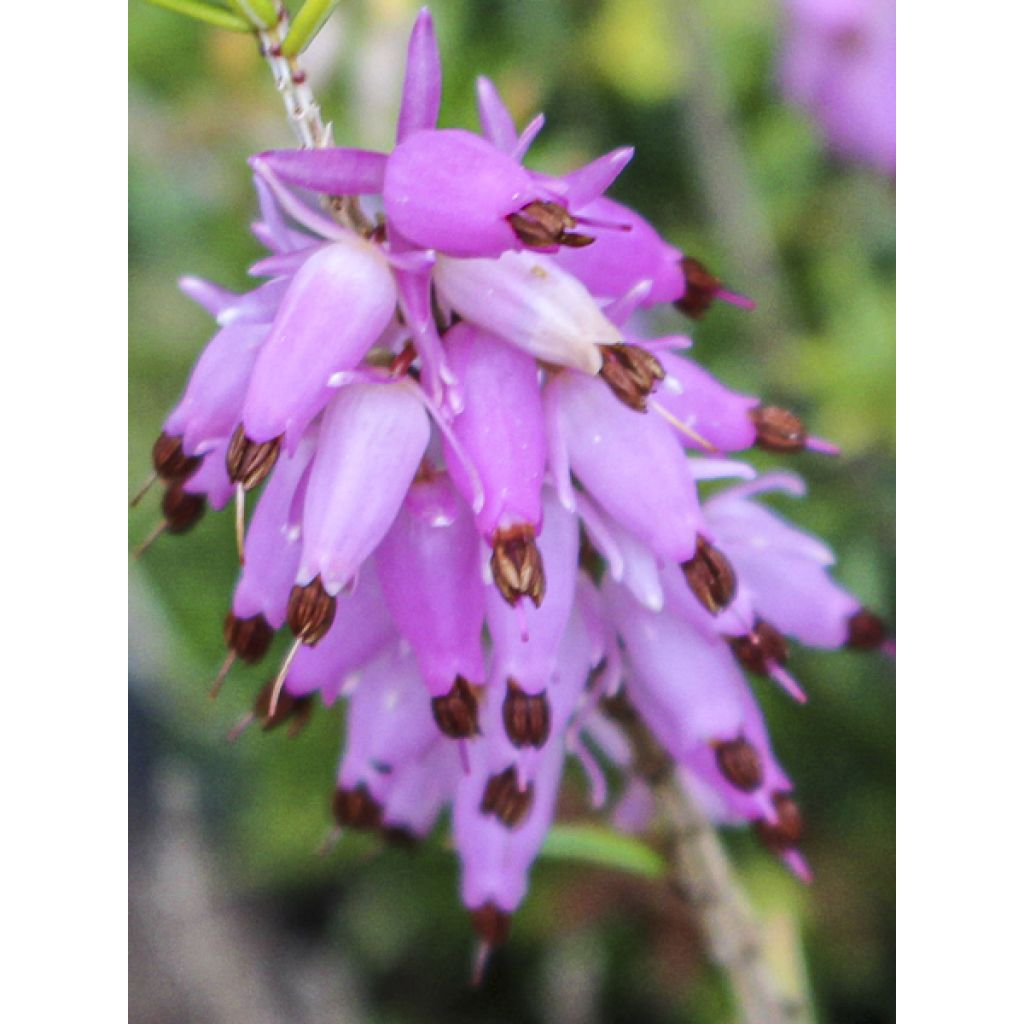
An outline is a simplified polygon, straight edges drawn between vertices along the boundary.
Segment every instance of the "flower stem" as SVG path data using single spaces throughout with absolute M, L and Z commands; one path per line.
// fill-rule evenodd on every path
M 272 73 L 276 87 L 281 95 L 289 121 L 302 148 L 326 148 L 332 145 L 330 125 L 325 126 L 321 118 L 319 105 L 296 58 L 285 54 L 284 42 L 289 35 L 289 19 L 286 9 L 278 4 L 278 21 L 270 28 L 257 33 L 262 53 Z M 357 196 L 330 196 L 323 203 L 337 222 L 362 234 L 372 226 L 361 209 Z
M 628 701 L 621 697 L 606 701 L 606 708 L 625 730 L 633 748 L 633 768 L 649 786 L 670 835 L 672 886 L 690 905 L 700 925 L 708 952 L 726 976 L 742 1024 L 807 1024 L 811 1019 L 807 1003 L 783 992 L 769 962 L 768 953 L 760 927 L 734 873 L 714 827 L 681 781 L 672 761 L 653 738 Z
M 330 129 L 322 123 L 319 107 L 306 80 L 306 75 L 294 58 L 285 56 L 282 48 L 289 29 L 289 18 L 283 7 L 279 6 L 279 18 L 272 27 L 258 32 L 261 49 L 283 101 L 287 115 L 302 148 L 324 148 L 331 144 Z

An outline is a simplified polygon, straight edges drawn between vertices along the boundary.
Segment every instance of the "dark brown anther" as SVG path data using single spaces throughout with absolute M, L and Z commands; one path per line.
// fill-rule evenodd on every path
M 336 599 L 327 593 L 322 584 L 319 575 L 306 586 L 293 586 L 290 596 L 287 613 L 287 621 L 297 639 L 309 646 L 315 645 L 329 630 L 333 622 L 336 610 Z
M 548 249 L 560 245 L 576 248 L 588 246 L 594 242 L 593 237 L 568 231 L 577 225 L 577 221 L 562 205 L 548 201 L 535 201 L 528 204 L 516 213 L 510 215 L 506 218 L 519 239 L 529 248 Z
M 161 507 L 166 524 L 167 533 L 177 534 L 189 531 L 201 518 L 205 512 L 206 502 L 204 495 L 190 493 L 184 490 L 183 481 L 179 480 L 170 484 L 163 495 Z
M 764 777 L 762 762 L 757 750 L 751 743 L 742 737 L 732 740 L 713 744 L 717 764 L 720 772 L 733 786 L 745 793 L 751 793 L 762 785 Z
M 391 376 L 396 378 L 404 376 L 408 373 L 418 354 L 412 342 L 408 342 L 399 353 L 392 358 L 389 364 L 388 369 Z
M 758 836 L 765 845 L 774 852 L 783 852 L 796 846 L 800 841 L 803 835 L 804 828 L 802 815 L 797 804 L 790 793 L 778 791 L 773 794 L 773 803 L 777 816 L 777 821 L 773 824 L 763 820 L 756 822 L 756 831 Z
M 735 596 L 736 588 L 736 577 L 731 565 L 723 553 L 714 547 L 702 536 L 698 536 L 696 550 L 693 558 L 682 564 L 682 569 L 691 590 L 701 604 L 710 612 L 717 615 L 729 605 Z
M 785 665 L 788 659 L 788 645 L 785 638 L 774 626 L 762 619 L 757 619 L 750 633 L 729 639 L 733 654 L 744 668 L 759 675 L 768 675 L 772 667 L 778 665 Z
M 700 319 L 708 310 L 721 290 L 722 284 L 719 278 L 710 273 L 701 261 L 688 257 L 684 257 L 682 264 L 686 285 L 684 296 L 675 302 L 676 308 L 686 315 L 694 319 Z
M 403 849 L 412 850 L 418 847 L 420 840 L 413 832 L 406 828 L 399 826 L 381 826 L 380 831 L 380 836 L 389 845 Z
M 340 828 L 375 829 L 379 827 L 381 819 L 381 807 L 371 795 L 364 784 L 360 783 L 356 788 L 348 789 L 340 787 L 336 788 L 332 797 L 332 812 L 335 822 Z
M 658 359 L 639 346 L 625 344 L 601 345 L 602 367 L 599 373 L 619 400 L 636 411 L 647 412 L 647 399 L 657 382 L 665 378 L 665 371 Z
M 276 682 L 272 679 L 259 691 L 253 705 L 253 715 L 258 720 L 263 731 L 270 731 L 287 722 L 291 722 L 287 735 L 295 737 L 305 726 L 311 717 L 314 705 L 310 696 L 294 697 L 285 688 L 279 695 L 276 708 L 272 716 L 269 709 Z
M 523 822 L 533 806 L 534 788 L 532 783 L 528 783 L 525 789 L 520 789 L 515 766 L 509 766 L 504 772 L 489 777 L 484 791 L 480 807 L 481 814 L 492 814 L 509 829 L 513 829 Z
M 231 438 L 226 457 L 226 464 L 229 477 L 234 483 L 240 484 L 247 492 L 263 481 L 273 468 L 279 455 L 282 441 L 281 437 L 259 443 L 251 441 L 245 434 L 243 426 L 239 424 Z
M 185 456 L 181 437 L 172 437 L 162 432 L 154 443 L 152 450 L 152 461 L 155 472 L 164 482 L 181 481 L 192 475 L 202 462 L 202 456 Z
M 502 715 L 506 733 L 513 745 L 517 747 L 532 746 L 540 749 L 547 742 L 550 732 L 550 707 L 545 692 L 533 695 L 526 693 L 511 677 L 507 683 L 507 689 L 502 708 Z
M 540 607 L 545 591 L 545 578 L 542 557 L 536 545 L 534 526 L 527 524 L 519 524 L 514 526 L 498 530 L 493 539 L 493 552 L 490 562 L 491 571 L 495 584 L 505 600 L 513 606 L 520 597 L 529 597 L 535 607 Z
M 888 632 L 886 626 L 881 618 L 866 608 L 861 608 L 848 621 L 848 629 L 846 646 L 853 649 L 864 651 L 872 651 L 880 649 L 887 640 Z
M 260 661 L 265 655 L 272 641 L 275 632 L 262 613 L 242 620 L 229 612 L 224 623 L 223 634 L 226 645 L 245 663 L 254 664 Z
M 489 902 L 471 911 L 471 918 L 474 929 L 486 945 L 491 948 L 495 948 L 504 944 L 508 939 L 510 928 L 510 915 L 499 909 L 493 902 Z
M 761 406 L 750 411 L 749 415 L 756 428 L 756 445 L 761 449 L 775 453 L 788 454 L 804 451 L 807 440 L 807 433 L 800 419 L 790 411 L 776 406 Z
M 431 705 L 435 721 L 442 733 L 450 738 L 459 739 L 471 737 L 478 733 L 478 701 L 473 689 L 466 679 L 459 675 L 456 679 L 448 694 L 431 699 Z

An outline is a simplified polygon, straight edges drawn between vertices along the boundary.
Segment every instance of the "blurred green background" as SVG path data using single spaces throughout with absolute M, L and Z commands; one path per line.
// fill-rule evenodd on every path
M 411 853 L 348 836 L 329 858 L 313 854 L 328 828 L 328 802 L 339 743 L 337 711 L 319 713 L 301 738 L 249 733 L 230 746 L 222 738 L 265 678 L 257 669 L 236 669 L 216 705 L 205 694 L 223 653 L 220 631 L 236 570 L 230 516 L 208 516 L 187 538 L 162 538 L 131 571 L 132 1016 L 135 1021 L 578 1021 L 728 1021 L 728 995 L 704 956 L 686 912 L 656 880 L 545 858 L 536 867 L 530 894 L 480 991 L 465 985 L 474 938 L 458 902 L 455 864 L 442 839 Z M 612 192 L 654 220 L 665 236 L 760 302 L 753 315 L 718 306 L 694 330 L 696 356 L 730 385 L 795 408 L 815 431 L 843 445 L 844 458 L 756 459 L 799 468 L 811 485 L 807 500 L 780 499 L 786 514 L 830 540 L 839 555 L 838 577 L 891 621 L 894 607 L 894 190 L 890 180 L 830 158 L 805 115 L 782 104 L 773 78 L 779 11 L 764 0 L 676 3 L 660 0 L 439 0 L 432 4 L 446 68 L 442 124 L 476 126 L 473 80 L 481 72 L 495 79 L 520 123 L 541 108 L 549 120 L 527 163 L 550 170 L 567 168 L 620 144 L 635 144 L 637 155 Z M 259 248 L 247 231 L 256 209 L 245 158 L 254 151 L 293 144 L 277 97 L 250 38 L 202 26 L 140 2 L 130 4 L 130 486 L 148 474 L 148 449 L 212 326 L 175 288 L 176 277 L 192 272 L 240 290 Z M 726 837 L 741 875 L 791 973 L 804 973 L 818 1021 L 865 1023 L 892 1020 L 894 976 L 894 670 L 877 657 L 797 651 L 792 664 L 812 697 L 802 709 L 759 687 L 779 756 L 793 777 L 809 824 L 806 850 L 817 880 L 804 890 L 745 834 Z M 406 38 L 417 5 L 406 0 L 345 1 L 303 60 L 338 143 L 384 148 L 390 145 Z M 159 516 L 153 495 L 130 517 L 130 540 L 136 544 Z M 579 780 L 570 775 L 566 812 L 586 818 Z M 688 330 L 674 314 L 662 326 Z

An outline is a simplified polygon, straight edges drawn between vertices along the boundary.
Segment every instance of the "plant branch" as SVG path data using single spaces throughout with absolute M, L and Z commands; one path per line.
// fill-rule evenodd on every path
M 670 835 L 672 886 L 690 905 L 699 923 L 710 956 L 726 975 L 742 1024 L 807 1024 L 811 1018 L 806 1004 L 783 993 L 769 962 L 767 948 L 752 909 L 735 876 L 716 830 L 680 779 L 673 762 L 653 738 L 631 705 L 621 696 L 605 701 L 606 709 L 626 731 L 633 749 L 635 771 L 649 786 Z

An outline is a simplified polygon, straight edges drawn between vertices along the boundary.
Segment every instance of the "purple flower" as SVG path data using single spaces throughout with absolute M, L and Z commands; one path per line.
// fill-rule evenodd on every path
M 787 0 L 780 74 L 782 88 L 789 101 L 809 110 L 830 146 L 841 156 L 868 163 L 891 175 L 896 172 L 896 0 Z
M 519 161 L 543 120 L 518 133 L 490 81 L 477 83 L 483 135 L 436 128 L 441 76 L 432 25 L 425 11 L 414 26 L 395 149 L 389 156 L 350 149 L 266 154 L 254 161 L 261 216 L 252 229 L 270 253 L 251 268 L 268 281 L 243 296 L 191 278 L 181 285 L 219 324 L 154 447 L 154 471 L 164 485 L 164 529 L 180 533 L 235 495 L 245 558 L 223 632 L 231 660 L 257 664 L 286 623 L 295 640 L 282 666 L 257 696 L 251 717 L 267 728 L 306 721 L 318 692 L 323 705 L 346 704 L 344 742 L 332 808 L 337 828 L 374 829 L 390 839 L 417 840 L 451 807 L 464 899 L 486 947 L 502 941 L 550 825 L 567 756 L 579 759 L 598 807 L 608 791 L 604 770 L 628 775 L 630 752 L 601 700 L 620 688 L 701 800 L 722 823 L 747 822 L 800 875 L 799 818 L 790 781 L 777 761 L 747 675 L 768 677 L 800 700 L 804 695 L 786 669 L 790 640 L 812 646 L 875 649 L 887 643 L 883 624 L 829 578 L 830 550 L 754 500 L 771 488 L 802 493 L 798 477 L 756 472 L 724 456 L 756 446 L 778 453 L 831 450 L 788 412 L 733 391 L 679 351 L 691 345 L 685 335 L 641 338 L 630 320 L 636 308 L 676 304 L 699 316 L 716 296 L 737 300 L 632 211 L 601 196 L 631 154 L 622 149 L 561 178 L 523 169 Z M 384 221 L 363 231 L 329 217 L 288 184 L 332 195 L 380 195 Z M 707 498 L 701 487 L 729 476 L 742 482 Z M 241 495 L 262 487 L 247 525 Z

